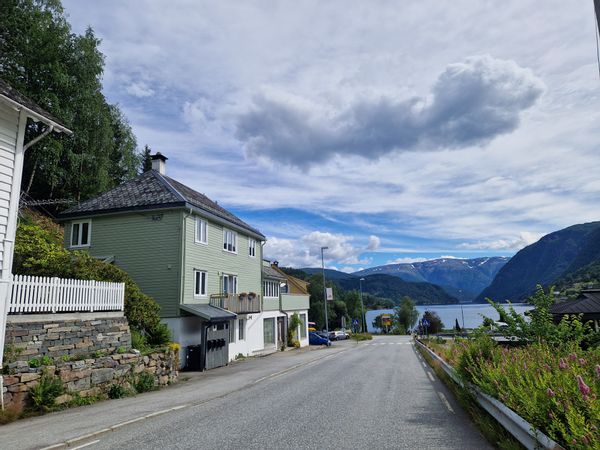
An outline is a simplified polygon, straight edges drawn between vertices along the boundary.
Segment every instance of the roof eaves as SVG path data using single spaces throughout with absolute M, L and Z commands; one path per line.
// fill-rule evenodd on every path
M 139 211 L 148 212 L 154 210 L 160 210 L 177 209 L 186 207 L 186 202 L 172 202 L 174 203 L 169 203 L 145 205 L 130 207 L 114 208 L 84 211 L 77 211 L 70 213 L 61 213 L 58 217 L 58 221 L 64 221 L 76 218 L 90 217 L 115 214 L 120 214 Z
M 191 209 L 217 222 L 225 225 L 230 228 L 235 229 L 251 235 L 261 240 L 266 240 L 266 237 L 261 233 L 251 228 L 244 227 L 240 225 L 233 222 L 226 218 L 216 214 L 188 201 L 185 205 L 187 209 Z

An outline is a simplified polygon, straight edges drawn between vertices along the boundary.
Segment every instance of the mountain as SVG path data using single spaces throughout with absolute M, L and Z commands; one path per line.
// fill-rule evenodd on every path
M 508 299 L 514 301 L 524 300 L 534 291 L 537 284 L 547 286 L 562 280 L 588 266 L 592 267 L 600 258 L 600 222 L 593 222 L 571 226 L 549 234 L 543 237 L 537 242 L 522 249 L 499 271 L 491 284 L 477 297 L 476 301 L 484 301 L 486 297 L 499 302 Z
M 450 295 L 442 288 L 433 284 L 425 282 L 410 282 L 406 281 L 401 278 L 385 274 L 366 275 L 362 284 L 363 292 L 371 294 L 378 297 L 388 298 L 399 304 L 403 297 L 407 296 L 414 300 L 416 304 L 424 305 L 437 304 L 454 304 L 458 303 L 458 299 Z M 360 277 L 352 277 L 350 278 L 341 278 L 335 281 L 342 288 L 346 290 L 358 290 Z
M 448 293 L 440 287 L 426 282 L 412 282 L 406 281 L 399 277 L 386 274 L 364 275 L 365 280 L 362 283 L 363 292 L 378 297 L 392 299 L 397 305 L 404 296 L 409 296 L 418 304 L 451 304 L 458 303 L 458 299 Z M 332 280 L 344 290 L 359 290 L 360 286 L 360 278 L 364 276 L 358 276 L 330 269 L 325 269 L 325 276 L 327 280 Z M 299 270 L 310 275 L 322 275 L 322 268 L 303 268 Z
M 509 261 L 509 257 L 484 257 L 486 258 L 467 259 L 443 258 L 421 262 L 411 263 L 391 264 L 369 268 L 352 274 L 356 276 L 366 276 L 376 274 L 388 274 L 410 282 L 426 282 L 440 286 L 450 295 L 462 301 L 472 301 L 485 288 L 490 284 L 500 269 Z

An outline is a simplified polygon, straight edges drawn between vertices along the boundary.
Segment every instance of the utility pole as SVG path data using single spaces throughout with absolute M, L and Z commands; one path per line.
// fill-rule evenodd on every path
M 364 309 L 363 297 L 362 282 L 366 280 L 364 278 L 360 278 L 359 281 L 360 290 L 361 308 L 361 329 L 363 333 L 366 332 L 365 322 Z
M 328 319 L 327 290 L 325 284 L 324 260 L 324 250 L 328 249 L 328 247 L 324 246 L 325 247 L 321 247 L 322 267 L 323 288 L 324 300 L 325 323 L 326 333 L 327 331 L 327 337 L 329 337 L 328 323 Z

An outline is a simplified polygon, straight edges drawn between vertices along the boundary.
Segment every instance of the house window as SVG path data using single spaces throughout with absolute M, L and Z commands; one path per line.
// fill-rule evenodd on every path
M 245 327 L 245 319 L 241 318 L 239 318 L 238 321 L 238 340 L 240 340 L 240 341 L 245 339 L 245 333 L 244 335 Z
M 252 239 L 249 239 L 248 243 L 249 251 L 249 256 L 251 257 L 255 257 L 256 255 L 256 240 Z
M 273 346 L 275 345 L 275 318 L 268 318 L 263 321 L 264 345 L 266 347 L 270 345 Z
M 263 296 L 266 297 L 278 298 L 279 296 L 280 290 L 280 286 L 278 282 L 274 281 L 264 281 L 263 284 Z
M 207 244 L 207 223 L 204 219 L 196 218 L 195 229 L 195 242 L 198 243 Z
M 300 319 L 302 323 L 301 322 L 300 329 L 300 335 L 302 339 L 305 339 L 307 336 L 307 315 L 305 314 L 300 314 Z
M 195 296 L 199 297 L 203 297 L 207 296 L 207 272 L 205 271 L 194 270 L 194 277 L 195 285 L 194 292 Z
M 91 221 L 86 221 L 73 222 L 71 228 L 71 247 L 82 247 L 90 245 L 91 225 Z
M 235 275 L 230 275 L 224 274 L 223 277 L 223 293 L 228 294 L 236 294 L 237 292 L 237 276 Z
M 237 253 L 237 235 L 235 232 L 228 230 L 225 229 L 224 231 L 223 250 L 234 253 Z

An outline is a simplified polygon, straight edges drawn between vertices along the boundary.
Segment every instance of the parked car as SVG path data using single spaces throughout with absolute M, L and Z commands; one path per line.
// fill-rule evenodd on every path
M 336 331 L 334 332 L 335 336 L 335 340 L 345 340 L 349 338 L 350 337 L 348 333 L 347 332 L 342 330 L 343 331 Z
M 331 346 L 331 342 L 329 339 L 325 338 L 322 337 L 315 332 L 309 332 L 309 344 L 312 345 L 324 345 Z

